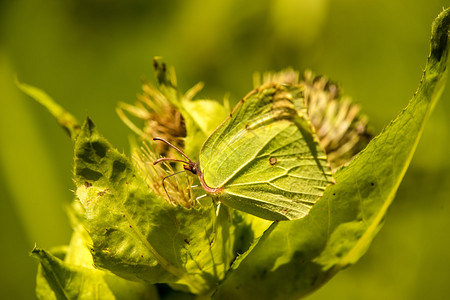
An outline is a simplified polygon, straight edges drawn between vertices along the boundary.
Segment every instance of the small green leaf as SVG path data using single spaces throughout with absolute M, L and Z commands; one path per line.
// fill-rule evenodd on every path
M 59 105 L 47 94 L 42 90 L 30 85 L 19 82 L 17 78 L 15 78 L 16 85 L 26 94 L 48 109 L 51 114 L 55 117 L 57 121 L 66 131 L 73 140 L 75 139 L 79 132 L 80 128 L 79 123 L 76 118 L 65 110 Z
M 426 122 L 443 89 L 445 81 L 449 47 L 448 34 L 450 23 L 450 8 L 440 14 L 433 24 L 431 43 L 431 51 L 423 77 L 418 89 L 410 103 L 348 166 L 341 169 L 334 175 L 337 184 L 327 188 L 323 196 L 312 208 L 309 215 L 302 219 L 275 224 L 266 232 L 255 246 L 238 261 L 215 295 L 214 299 L 247 299 L 252 298 L 275 299 L 295 299 L 310 293 L 322 285 L 338 271 L 355 262 L 363 255 L 381 226 L 387 210 L 392 201 L 409 164 Z
M 84 229 L 80 226 L 75 229 L 69 246 L 64 248 L 56 249 L 51 253 L 42 249 L 36 248 L 32 250 L 32 255 L 39 259 L 40 263 L 37 276 L 37 283 L 36 292 L 39 299 L 158 299 L 156 289 L 150 285 L 145 286 L 139 283 L 128 281 L 111 274 L 93 268 L 92 257 L 85 244 Z

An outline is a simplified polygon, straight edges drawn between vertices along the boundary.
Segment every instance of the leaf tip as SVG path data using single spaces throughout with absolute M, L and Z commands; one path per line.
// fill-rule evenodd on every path
M 450 23 L 450 7 L 445 9 L 438 15 L 433 23 L 432 27 L 431 46 L 431 56 L 437 60 L 440 61 L 447 50 L 448 52 L 448 43 Z

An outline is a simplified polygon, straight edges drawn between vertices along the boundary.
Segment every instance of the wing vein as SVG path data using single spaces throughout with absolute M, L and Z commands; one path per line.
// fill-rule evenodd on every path
M 264 144 L 260 147 L 260 150 L 256 152 L 253 156 L 248 159 L 242 164 L 241 164 L 239 168 L 235 168 L 237 169 L 227 177 L 223 182 L 223 186 L 229 181 L 238 173 L 256 158 L 261 152 L 272 140 L 276 138 L 276 136 L 280 133 L 278 133 L 266 140 Z M 227 156 L 228 157 L 233 153 L 239 149 L 239 147 L 238 147 L 232 150 Z M 217 170 L 219 169 L 221 165 L 226 161 L 224 160 L 218 165 Z
M 228 194 L 231 195 L 247 199 L 253 200 L 257 202 L 268 204 L 284 208 L 286 206 L 282 205 L 279 205 L 276 203 L 265 201 L 262 199 L 260 199 L 252 197 L 245 195 L 229 192 L 227 191 Z M 301 201 L 291 201 L 292 204 L 303 204 L 307 206 L 311 206 L 316 202 L 310 202 L 303 200 L 299 200 Z M 287 199 L 288 202 L 291 200 Z M 288 207 L 291 209 L 292 209 L 292 207 Z

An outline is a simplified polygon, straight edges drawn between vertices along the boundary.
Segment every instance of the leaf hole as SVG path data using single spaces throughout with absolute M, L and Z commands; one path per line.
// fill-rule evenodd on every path
M 94 142 L 92 142 L 92 146 L 97 156 L 102 157 L 104 157 L 106 155 L 107 147 L 108 146 L 103 143 L 98 141 Z
M 99 180 L 103 175 L 102 174 L 102 173 L 96 171 L 89 168 L 85 168 L 81 169 L 77 169 L 76 171 L 76 174 L 88 180 L 95 181 Z

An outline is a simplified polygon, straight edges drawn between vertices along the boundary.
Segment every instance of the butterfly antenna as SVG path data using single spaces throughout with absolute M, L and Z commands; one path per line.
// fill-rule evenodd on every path
M 171 158 L 167 158 L 163 157 L 165 158 L 160 158 L 154 161 L 153 164 L 154 165 L 155 165 L 163 161 L 172 161 L 179 162 L 187 164 L 189 164 L 189 162 L 177 159 Z
M 177 147 L 166 140 L 162 138 L 158 137 L 153 138 L 154 141 L 161 141 L 165 143 L 176 150 L 177 151 L 189 161 L 187 162 L 185 162 L 181 160 L 171 159 L 158 159 L 158 160 L 154 162 L 154 164 L 159 162 L 163 160 L 167 160 L 176 161 L 187 163 L 193 163 L 189 157 L 181 150 Z

